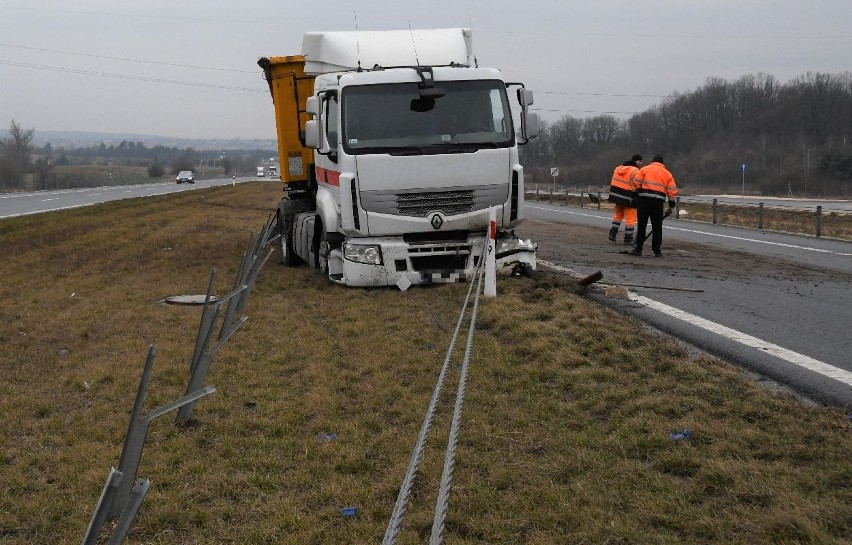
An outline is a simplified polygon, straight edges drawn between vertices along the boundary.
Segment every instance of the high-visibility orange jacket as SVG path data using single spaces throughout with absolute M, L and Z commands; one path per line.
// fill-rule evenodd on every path
M 608 201 L 630 207 L 632 201 L 635 196 L 632 178 L 639 169 L 633 162 L 629 161 L 616 167 L 613 173 L 610 187 Z
M 653 162 L 648 165 L 640 169 L 633 177 L 633 184 L 640 197 L 649 197 L 664 200 L 674 201 L 677 195 L 677 188 L 673 176 L 665 167 L 662 163 L 657 162 Z

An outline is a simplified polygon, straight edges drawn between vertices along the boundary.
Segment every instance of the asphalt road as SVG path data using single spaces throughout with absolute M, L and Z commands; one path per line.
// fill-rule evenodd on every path
M 93 188 L 72 189 L 23 193 L 14 193 L 0 194 L 0 219 L 92 205 L 115 200 L 159 195 L 205 188 L 234 183 L 232 179 L 199 180 L 192 184 L 184 183 L 178 184 L 173 180 L 137 185 L 108 186 Z M 250 181 L 254 178 L 237 178 L 236 183 Z
M 786 385 L 818 401 L 852 408 L 852 246 L 852 242 L 779 234 L 667 218 L 664 224 L 664 258 L 624 256 L 627 247 L 605 240 L 611 217 L 610 211 L 527 202 L 523 233 L 539 242 L 539 257 L 585 275 L 601 269 L 605 282 L 670 288 L 630 287 L 630 300 L 592 294 L 598 301 L 639 318 L 662 331 Z

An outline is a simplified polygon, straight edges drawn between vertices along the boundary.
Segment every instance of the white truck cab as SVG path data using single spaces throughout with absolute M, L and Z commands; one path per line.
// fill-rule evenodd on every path
M 535 268 L 535 244 L 517 239 L 510 231 L 522 221 L 523 197 L 523 169 L 518 160 L 516 133 L 508 89 L 516 87 L 521 125 L 520 143 L 527 142 L 526 109 L 532 102 L 531 93 L 520 84 L 506 83 L 497 69 L 475 67 L 469 33 L 465 28 L 430 31 L 413 31 L 309 33 L 303 43 L 304 73 L 313 79 L 312 96 L 305 97 L 304 146 L 313 150 L 313 174 L 306 203 L 293 199 L 279 206 L 279 224 L 282 229 L 282 255 L 289 252 L 318 267 L 334 281 L 352 286 L 407 285 L 465 279 L 475 268 L 485 246 L 489 209 L 496 208 L 498 220 L 498 265 Z

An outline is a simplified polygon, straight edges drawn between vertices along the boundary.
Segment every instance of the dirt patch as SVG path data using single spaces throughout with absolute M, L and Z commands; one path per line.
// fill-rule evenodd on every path
M 656 282 L 659 286 L 686 287 L 697 279 L 723 280 L 728 279 L 811 277 L 836 277 L 836 273 L 829 273 L 772 257 L 766 257 L 707 245 L 685 242 L 663 237 L 663 258 L 655 258 L 649 250 L 641 257 L 625 255 L 631 247 L 621 243 L 621 232 L 617 244 L 607 240 L 608 229 L 561 223 L 526 220 L 516 232 L 521 238 L 530 238 L 539 245 L 538 258 L 573 270 L 583 277 L 597 271 L 603 272 L 603 282 L 648 283 Z

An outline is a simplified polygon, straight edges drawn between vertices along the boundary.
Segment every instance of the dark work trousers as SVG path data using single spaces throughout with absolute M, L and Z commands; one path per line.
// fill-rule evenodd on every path
M 661 253 L 662 233 L 662 226 L 664 211 L 664 205 L 665 201 L 660 199 L 649 197 L 639 196 L 638 201 L 636 250 L 641 252 L 646 235 L 646 229 L 648 221 L 650 218 L 652 229 L 651 246 L 655 254 Z

